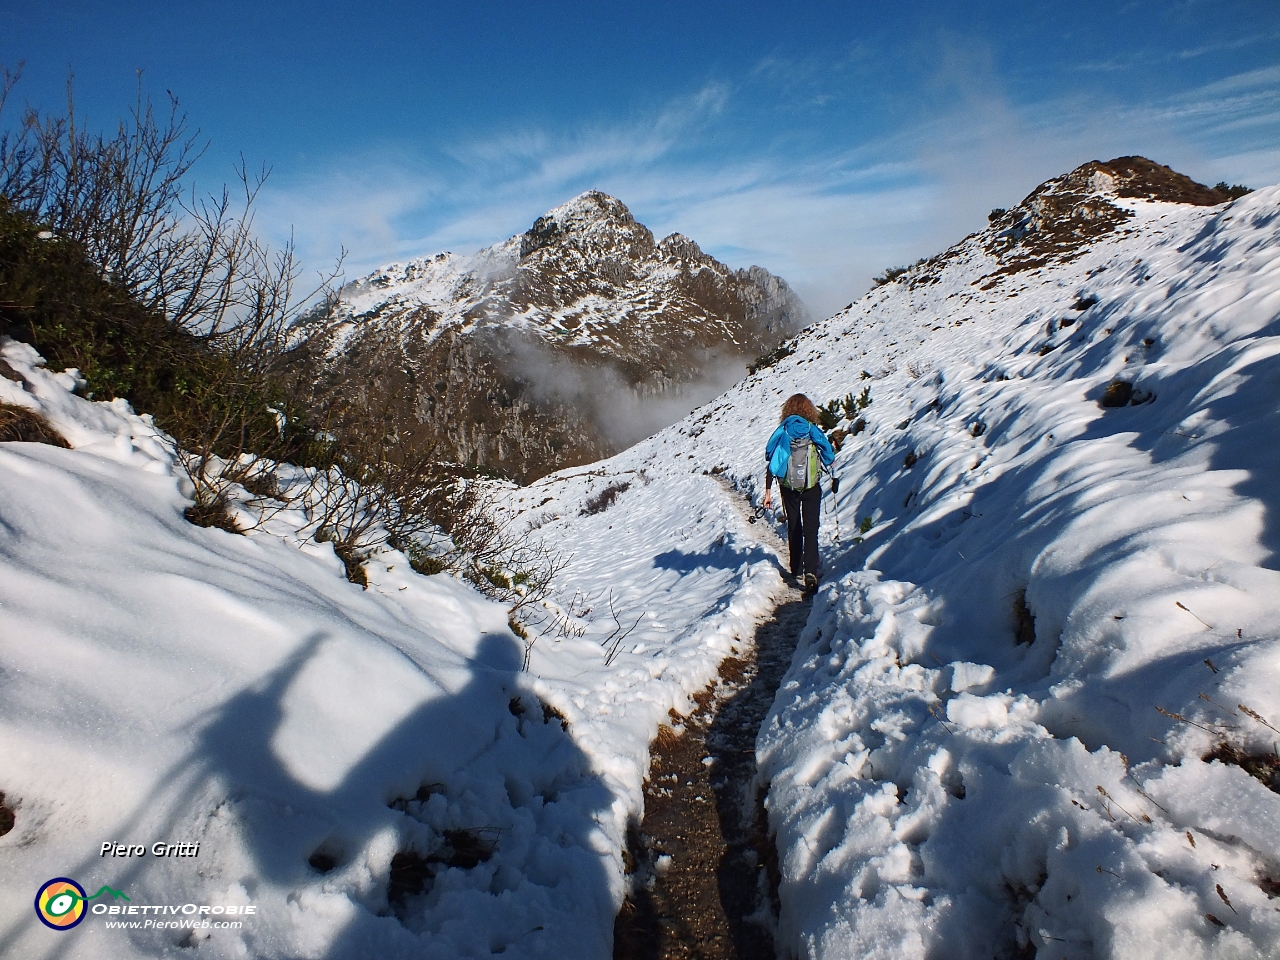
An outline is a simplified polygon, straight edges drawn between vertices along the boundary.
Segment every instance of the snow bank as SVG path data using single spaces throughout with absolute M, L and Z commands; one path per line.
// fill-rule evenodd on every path
M 798 390 L 821 402 L 870 391 L 865 430 L 848 438 L 836 462 L 844 482 L 823 523 L 826 581 L 758 748 L 782 865 L 779 947 L 805 957 L 1070 957 L 1279 956 L 1277 795 L 1237 766 L 1204 758 L 1224 739 L 1244 754 L 1265 755 L 1280 737 L 1237 704 L 1280 726 L 1280 590 L 1276 384 L 1280 371 L 1280 187 L 1219 208 L 1114 199 L 1134 216 L 1071 260 L 1004 275 L 979 234 L 954 247 L 931 281 L 888 284 L 797 339 L 794 352 L 652 439 L 596 467 L 539 481 L 513 501 L 550 541 L 576 554 L 563 582 L 589 595 L 582 641 L 537 640 L 533 672 L 573 692 L 570 708 L 585 750 L 610 768 L 632 799 L 648 760 L 642 743 L 666 710 L 708 677 L 743 622 L 777 584 L 779 566 L 742 525 L 727 485 L 759 500 L 763 445 L 785 397 Z M 1105 409 L 1099 402 L 1113 378 L 1132 385 L 1134 405 Z M 629 483 L 603 514 L 582 516 L 593 495 Z M 635 622 L 636 630 L 610 659 L 609 637 Z M 602 602 L 611 589 L 625 609 L 614 616 Z
M 846 481 L 839 502 L 846 533 L 857 517 L 877 520 L 865 543 L 833 548 L 838 577 L 825 585 L 758 748 L 782 860 L 782 942 L 806 957 L 1036 956 L 1137 958 L 1279 956 L 1280 796 L 1236 766 L 1207 758 L 1221 740 L 1255 756 L 1270 753 L 1280 735 L 1237 705 L 1280 726 L 1280 568 L 1277 383 L 1280 379 L 1280 188 L 1209 210 L 1133 201 L 1133 234 L 1097 244 L 1075 262 L 1005 279 L 986 295 L 973 286 L 994 268 L 975 240 L 963 244 L 932 286 L 889 285 L 814 332 L 814 354 L 795 356 L 772 373 L 824 399 L 871 385 L 866 434 L 850 440 L 838 462 Z M 1141 403 L 1107 410 L 1097 402 L 1113 377 L 1131 382 Z M 1032 634 L 1015 642 L 1018 618 Z
M 2 353 L 25 381 L 0 380 L 0 401 L 41 410 L 76 449 L 17 443 L 0 445 L 0 782 L 17 824 L 0 842 L 0 952 L 7 956 L 146 957 L 186 955 L 184 945 L 214 957 L 488 956 L 509 947 L 520 956 L 606 955 L 621 884 L 613 806 L 618 790 L 541 706 L 520 670 L 521 652 L 502 608 L 448 577 L 418 577 L 401 554 L 386 552 L 369 562 L 370 590 L 350 584 L 331 546 L 314 542 L 301 511 L 285 510 L 244 536 L 192 526 L 168 439 L 122 404 L 91 404 L 71 395 L 75 374 L 48 374 L 30 349 L 8 341 Z M 46 930 L 32 909 L 36 891 L 53 877 L 71 877 L 90 895 L 107 884 L 130 899 L 95 898 L 90 908 L 142 908 L 131 914 L 92 914 L 69 932 Z M 394 856 L 406 851 L 437 862 L 393 903 L 388 898 Z M 195 921 L 240 922 L 240 928 L 158 928 L 191 903 Z M 200 844 L 195 857 L 154 856 L 156 843 Z M 137 845 L 146 855 L 102 855 L 102 844 Z

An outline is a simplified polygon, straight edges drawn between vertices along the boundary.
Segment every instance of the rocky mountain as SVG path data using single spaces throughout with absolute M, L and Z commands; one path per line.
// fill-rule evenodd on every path
M 808 320 L 804 306 L 785 281 L 758 267 L 735 271 L 703 252 L 693 240 L 675 233 L 658 242 L 618 199 L 591 190 L 539 218 L 527 232 L 467 257 L 445 253 L 383 268 L 344 287 L 336 311 L 310 330 L 311 343 L 320 345 L 326 376 L 351 391 L 378 386 L 393 395 L 397 422 L 421 444 L 437 444 L 442 457 L 528 481 L 556 469 L 601 459 L 676 420 L 741 377 L 748 363 L 799 331 Z

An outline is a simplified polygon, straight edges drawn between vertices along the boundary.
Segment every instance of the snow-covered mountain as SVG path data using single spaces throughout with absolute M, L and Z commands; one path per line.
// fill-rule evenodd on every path
M 567 561 L 544 626 L 523 642 L 505 630 L 505 612 L 446 576 L 418 578 L 394 550 L 370 558 L 363 592 L 299 511 L 283 510 L 242 538 L 185 524 L 180 474 L 155 427 L 123 408 L 73 397 L 74 376 L 43 371 L 26 347 L 3 347 L 20 382 L 0 378 L 0 401 L 41 410 L 74 448 L 0 444 L 0 784 L 15 824 L 0 840 L 0 943 L 15 956 L 150 957 L 196 947 L 206 957 L 607 957 L 614 913 L 629 889 L 622 854 L 628 823 L 639 819 L 651 737 L 689 707 L 728 653 L 742 653 L 781 585 L 780 561 L 747 510 L 762 495 L 763 447 L 783 400 L 796 389 L 838 406 L 840 494 L 824 499 L 824 581 L 756 751 L 781 873 L 777 945 L 797 957 L 1227 958 L 1280 956 L 1280 801 L 1271 760 L 1280 725 L 1280 409 L 1280 186 L 1215 206 L 1189 204 L 1185 178 L 1129 157 L 1057 177 L 977 233 L 789 341 L 777 360 L 671 427 L 607 461 L 504 489 L 505 506 Z M 42 929 L 31 908 L 36 887 L 55 876 L 126 890 L 134 904 L 254 905 L 241 927 L 109 929 L 97 913 L 66 934 Z M 202 841 L 196 860 L 100 857 L 107 842 Z
M 329 375 L 357 386 L 372 380 L 402 387 L 403 422 L 425 442 L 441 441 L 450 457 L 525 479 L 606 456 L 670 423 L 744 375 L 747 364 L 801 329 L 807 319 L 804 307 L 784 281 L 759 267 L 734 271 L 702 252 L 694 241 L 677 233 L 659 241 L 616 199 L 592 190 L 538 218 L 529 231 L 467 257 L 446 253 L 384 268 L 345 287 L 337 314 L 321 330 Z

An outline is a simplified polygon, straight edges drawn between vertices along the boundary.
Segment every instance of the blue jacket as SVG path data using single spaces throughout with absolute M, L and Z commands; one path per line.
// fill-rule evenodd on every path
M 834 460 L 835 450 L 821 429 L 807 420 L 797 415 L 792 415 L 782 422 L 769 438 L 766 447 L 766 462 L 772 464 L 775 453 L 785 436 L 786 440 L 785 448 L 789 458 L 790 444 L 793 439 L 800 439 L 807 432 L 818 454 L 819 459 L 823 467 L 830 467 Z M 768 476 L 775 476 L 771 469 Z

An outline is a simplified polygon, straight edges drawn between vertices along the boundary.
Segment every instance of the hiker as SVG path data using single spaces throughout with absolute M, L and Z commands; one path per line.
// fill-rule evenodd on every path
M 771 488 L 774 477 L 778 478 L 787 521 L 790 568 L 792 577 L 798 580 L 803 576 L 804 589 L 811 591 L 816 589 L 820 573 L 817 540 L 820 516 L 821 474 L 831 466 L 836 452 L 818 424 L 819 414 L 814 404 L 804 394 L 794 394 L 783 404 L 780 424 L 770 437 L 766 446 L 767 469 L 763 505 L 767 510 L 772 504 Z M 838 480 L 833 476 L 832 486 L 833 494 L 838 488 Z

